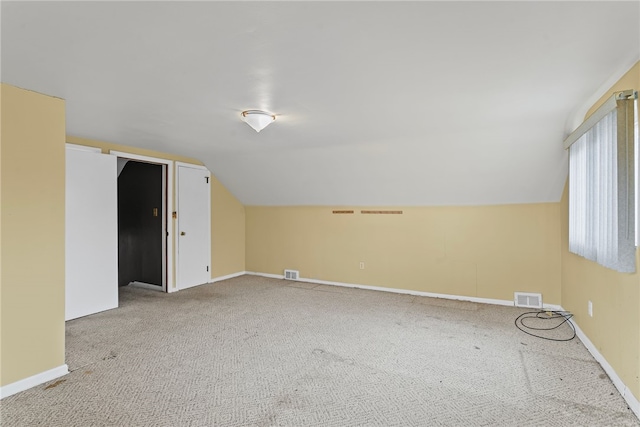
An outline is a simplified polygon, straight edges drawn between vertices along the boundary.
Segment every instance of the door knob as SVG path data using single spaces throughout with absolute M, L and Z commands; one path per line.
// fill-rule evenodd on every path
M 183 231 L 179 234 L 183 236 L 187 234 Z

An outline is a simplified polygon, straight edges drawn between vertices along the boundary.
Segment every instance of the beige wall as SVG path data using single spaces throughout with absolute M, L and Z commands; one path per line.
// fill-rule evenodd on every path
M 245 257 L 245 229 L 244 206 L 212 175 L 211 187 L 211 278 L 213 278 L 244 271 Z M 200 161 L 188 157 L 105 142 L 76 137 L 68 136 L 67 142 L 75 144 L 101 148 L 104 154 L 112 150 L 181 162 L 202 165 Z M 175 196 L 175 181 L 174 184 L 174 200 L 171 201 L 172 211 L 176 211 Z M 174 277 L 171 283 L 175 285 L 175 267 L 174 271 Z M 175 237 L 175 222 L 174 220 L 173 229 Z
M 212 217 L 211 264 L 212 278 L 214 278 L 245 271 L 245 207 L 214 177 L 211 188 Z
M 568 191 L 566 187 L 561 203 L 562 207 L 562 304 L 565 309 L 574 313 L 576 322 L 636 397 L 640 400 L 640 278 L 639 274 L 624 274 L 613 271 L 573 254 L 568 251 Z M 605 96 L 594 105 L 587 115 L 589 115 L 615 91 L 630 89 L 640 89 L 640 61 L 615 84 Z M 588 317 L 587 308 L 589 299 L 593 304 L 593 317 Z
M 0 274 L 0 333 L 1 339 L 0 362 L 0 385 L 4 386 L 65 364 L 64 294 L 65 278 L 65 147 L 65 104 L 63 100 L 2 84 L 0 88 L 1 108 L 0 213 L 0 258 L 2 266 Z
M 447 294 L 506 300 L 512 300 L 514 291 L 541 292 L 545 303 L 560 304 L 560 207 L 558 203 L 469 207 L 392 207 L 404 210 L 402 215 L 364 215 L 356 207 L 353 215 L 333 214 L 331 207 L 246 207 L 247 270 L 282 275 L 285 268 L 300 270 L 301 277 L 323 280 Z M 359 262 L 365 262 L 364 271 L 359 268 Z

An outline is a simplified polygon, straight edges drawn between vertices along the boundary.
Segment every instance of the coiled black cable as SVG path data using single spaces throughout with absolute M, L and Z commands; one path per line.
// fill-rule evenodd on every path
M 517 328 L 527 334 L 539 338 L 552 341 L 572 341 L 576 336 L 576 331 L 574 325 L 569 320 L 574 316 L 570 312 L 562 311 L 546 311 L 538 311 L 526 312 L 518 316 L 514 322 Z M 566 323 L 569 325 L 573 333 L 570 338 L 553 338 L 531 332 L 529 331 L 550 331 L 556 329 Z M 562 317 L 562 321 L 550 327 L 535 327 L 526 325 L 525 320 L 533 318 L 546 321 L 556 321 Z

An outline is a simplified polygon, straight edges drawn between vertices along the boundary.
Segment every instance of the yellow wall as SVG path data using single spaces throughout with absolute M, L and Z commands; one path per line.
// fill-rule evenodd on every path
M 245 207 L 214 177 L 211 188 L 212 217 L 211 264 L 212 278 L 224 276 L 231 274 L 245 271 Z
M 562 306 L 574 314 L 576 322 L 636 397 L 640 400 L 640 278 L 639 274 L 623 274 L 603 267 L 593 262 L 568 252 L 568 191 L 566 187 L 561 203 L 562 209 Z M 593 106 L 587 117 L 614 92 L 629 89 L 640 89 L 640 61 L 615 84 L 607 94 Z M 589 299 L 593 304 L 593 317 L 588 317 L 587 308 Z M 638 255 L 636 254 L 638 268 Z
M 512 300 L 514 291 L 541 292 L 545 303 L 560 304 L 560 205 L 556 203 L 469 207 L 419 207 L 389 208 L 403 210 L 403 215 L 359 214 L 361 208 L 354 208 L 355 214 L 333 214 L 331 207 L 246 207 L 246 270 L 281 275 L 284 268 L 299 270 L 301 277 L 323 280 L 447 294 L 506 300 Z M 359 262 L 365 262 L 364 271 L 359 268 Z
M 244 271 L 245 257 L 244 206 L 212 175 L 211 187 L 211 278 L 213 278 Z M 192 158 L 145 149 L 141 149 L 112 143 L 68 136 L 67 142 L 74 144 L 96 147 L 102 149 L 103 153 L 107 153 L 111 150 L 181 162 L 202 165 L 200 161 Z M 176 211 L 175 196 L 175 181 L 174 184 L 174 200 L 171 201 L 172 211 Z M 174 274 L 171 284 L 175 285 L 175 267 Z M 173 234 L 175 237 L 175 220 L 174 222 Z
M 4 386 L 39 373 L 62 366 L 65 362 L 64 294 L 65 280 L 65 104 L 63 100 L 2 84 L 0 88 L 1 108 L 0 215 L 0 258 L 2 266 L 0 274 L 0 316 L 1 320 L 0 385 Z

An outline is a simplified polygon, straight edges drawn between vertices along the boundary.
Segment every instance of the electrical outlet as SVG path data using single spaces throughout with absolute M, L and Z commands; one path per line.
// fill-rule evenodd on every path
M 360 262 L 359 264 L 359 268 L 362 269 L 366 268 L 365 267 L 365 266 L 364 262 Z
M 590 317 L 593 317 L 593 304 L 591 300 L 589 300 L 588 303 L 588 313 Z

